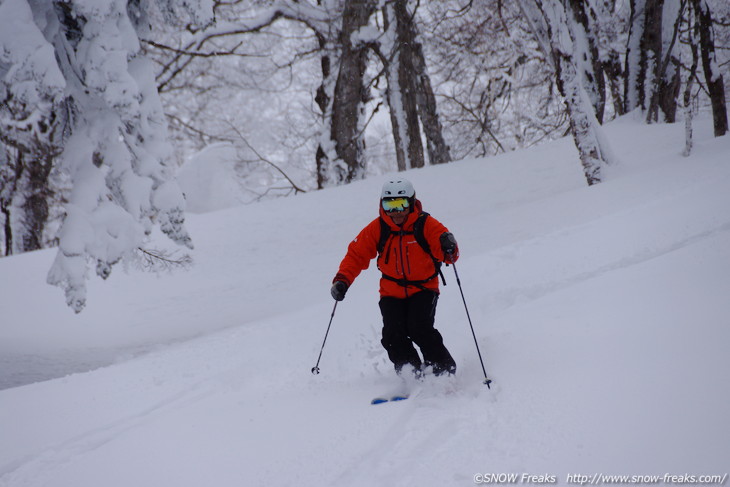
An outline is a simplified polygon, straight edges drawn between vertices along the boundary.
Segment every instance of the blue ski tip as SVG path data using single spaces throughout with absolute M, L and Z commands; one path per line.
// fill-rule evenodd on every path
M 370 401 L 372 405 L 385 403 L 389 402 L 393 402 L 402 401 L 408 399 L 409 395 L 397 395 L 393 396 L 389 397 L 391 398 L 377 397 Z

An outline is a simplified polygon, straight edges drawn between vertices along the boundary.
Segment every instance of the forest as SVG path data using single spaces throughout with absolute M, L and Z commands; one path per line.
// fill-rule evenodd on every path
M 575 164 L 581 167 L 587 185 L 601 184 L 604 169 L 615 162 L 601 126 L 621 116 L 636 116 L 647 124 L 684 123 L 685 138 L 676 149 L 690 155 L 693 148 L 693 117 L 710 113 L 715 137 L 728 133 L 726 96 L 730 75 L 730 4 L 724 0 L 410 0 L 0 0 L 0 255 L 7 256 L 50 247 L 59 249 L 47 280 L 65 291 L 67 304 L 78 313 L 84 308 L 89 268 L 104 279 L 120 261 L 141 260 L 151 266 L 184 265 L 185 260 L 147 245 L 156 227 L 184 249 L 195 245 L 185 227 L 185 195 L 175 175 L 192 161 L 227 164 L 240 190 L 242 204 L 345 184 L 379 174 L 500 154 L 570 135 L 576 145 Z

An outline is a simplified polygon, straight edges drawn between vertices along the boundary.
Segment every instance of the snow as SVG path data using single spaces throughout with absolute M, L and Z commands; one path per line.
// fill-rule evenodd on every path
M 237 181 L 235 169 L 235 165 L 237 158 L 235 146 L 225 143 L 218 143 L 210 145 L 195 155 L 180 168 L 177 178 L 186 199 L 186 210 L 191 213 L 204 213 L 241 205 L 242 201 L 241 192 L 241 186 Z
M 460 241 L 459 275 L 492 388 L 487 390 L 453 271 L 447 267 L 436 322 L 460 369 L 454 381 L 426 380 L 407 401 L 370 406 L 369 399 L 400 387 L 380 345 L 376 269 L 364 272 L 338 306 L 316 376 L 311 375 L 334 303 L 329 296 L 330 282 L 350 240 L 375 215 L 382 177 L 308 194 L 188 216 L 195 264 L 190 270 L 158 275 L 119 270 L 106 281 L 94 277 L 89 283 L 87 308 L 78 316 L 65 306 L 61 292 L 43 283 L 55 251 L 41 251 L 0 259 L 0 486 L 239 486 L 243 485 L 430 486 L 473 485 L 477 475 L 513 473 L 554 476 L 558 484 L 567 484 L 569 474 L 670 475 L 727 475 L 730 450 L 729 391 L 730 296 L 730 138 L 712 138 L 711 120 L 698 120 L 693 155 L 682 157 L 684 125 L 644 125 L 630 115 L 604 128 L 620 164 L 606 168 L 604 182 L 587 188 L 571 139 L 486 159 L 461 161 L 407 172 L 425 209 L 445 223 Z

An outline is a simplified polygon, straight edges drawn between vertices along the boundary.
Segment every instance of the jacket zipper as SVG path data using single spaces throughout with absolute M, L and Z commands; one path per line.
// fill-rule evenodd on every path
M 401 270 L 403 279 L 407 279 L 408 274 L 407 273 L 406 265 L 407 257 L 406 252 L 404 252 L 404 248 L 403 243 L 404 239 L 404 235 L 401 233 L 399 237 L 399 245 L 401 261 Z M 408 286 L 404 286 L 405 298 L 409 297 Z
M 405 250 L 405 261 L 407 265 L 407 271 L 409 275 L 412 271 L 411 267 L 410 266 L 410 254 L 409 250 L 408 243 L 406 243 Z

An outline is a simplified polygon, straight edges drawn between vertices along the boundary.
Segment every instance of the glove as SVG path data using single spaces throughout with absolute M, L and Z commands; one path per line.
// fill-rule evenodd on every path
M 444 254 L 444 262 L 448 264 L 453 264 L 459 256 L 458 248 L 456 240 L 452 233 L 446 232 L 440 236 L 440 240 L 441 248 Z
M 332 286 L 331 290 L 331 294 L 334 299 L 338 301 L 342 301 L 345 297 L 346 291 L 347 293 L 348 286 L 345 282 L 341 281 L 335 281 Z

